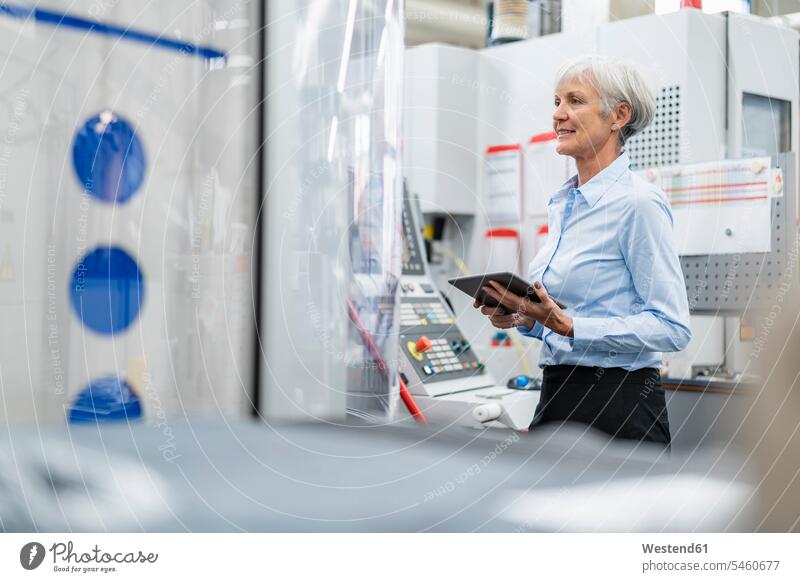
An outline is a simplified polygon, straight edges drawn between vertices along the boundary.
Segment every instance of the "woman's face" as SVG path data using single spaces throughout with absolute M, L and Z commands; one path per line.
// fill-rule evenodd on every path
M 579 158 L 595 156 L 609 141 L 618 139 L 616 133 L 610 129 L 616 117 L 613 113 L 604 117 L 602 101 L 597 91 L 591 84 L 576 80 L 566 80 L 560 84 L 555 93 L 553 120 L 553 127 L 558 136 L 556 149 L 559 154 Z

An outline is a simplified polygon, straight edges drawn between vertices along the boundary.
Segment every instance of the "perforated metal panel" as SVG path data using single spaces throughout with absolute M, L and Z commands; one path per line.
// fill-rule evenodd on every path
M 772 199 L 771 219 L 772 233 L 771 252 L 681 257 L 681 264 L 684 275 L 690 308 L 695 313 L 742 312 L 748 310 L 771 307 L 776 296 L 785 285 L 794 285 L 798 276 L 797 259 L 797 228 L 795 224 L 796 168 L 792 153 L 773 157 L 773 164 L 783 170 L 784 196 Z
M 656 113 L 653 123 L 639 134 L 629 140 L 625 149 L 629 153 L 633 168 L 642 168 L 657 167 L 677 164 L 681 162 L 680 148 L 681 142 L 681 90 L 679 85 L 662 87 L 657 97 L 656 104 Z

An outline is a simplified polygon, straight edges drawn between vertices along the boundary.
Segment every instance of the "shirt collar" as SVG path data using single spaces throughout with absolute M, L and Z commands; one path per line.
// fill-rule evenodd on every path
M 624 150 L 611 164 L 602 170 L 581 187 L 577 188 L 578 180 L 578 176 L 576 175 L 566 181 L 558 191 L 551 197 L 549 202 L 552 203 L 566 196 L 572 189 L 576 189 L 577 193 L 583 196 L 589 207 L 593 207 L 608 189 L 619 180 L 624 173 L 629 170 L 630 162 L 630 157 Z

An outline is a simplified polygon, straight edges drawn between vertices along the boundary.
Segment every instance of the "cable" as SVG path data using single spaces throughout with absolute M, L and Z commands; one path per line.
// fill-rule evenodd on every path
M 449 249 L 445 248 L 438 249 L 445 255 L 451 258 L 463 276 L 470 275 L 470 271 L 464 262 L 454 252 Z
M 347 299 L 349 316 L 351 321 L 355 326 L 364 344 L 375 360 L 378 368 L 384 376 L 388 376 L 388 368 L 381 354 L 379 349 L 372 338 L 368 330 L 364 327 L 358 312 L 350 298 Z M 427 424 L 427 419 L 419 407 L 402 378 L 399 378 L 400 396 L 413 418 L 420 424 Z

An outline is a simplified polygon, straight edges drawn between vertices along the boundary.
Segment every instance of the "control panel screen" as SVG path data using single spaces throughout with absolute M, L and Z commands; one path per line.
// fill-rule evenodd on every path
M 406 196 L 403 201 L 402 224 L 402 275 L 425 275 L 422 251 L 420 244 L 420 234 L 415 223 L 410 199 Z
M 742 124 L 742 155 L 746 157 L 769 156 L 789 151 L 791 147 L 791 103 L 787 101 L 748 93 L 743 93 Z

